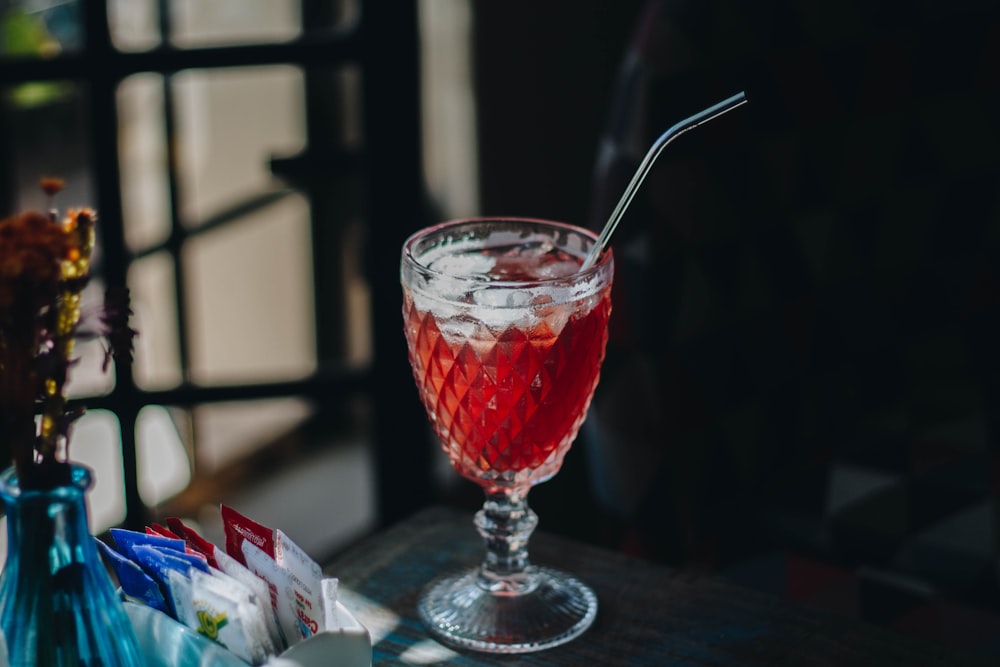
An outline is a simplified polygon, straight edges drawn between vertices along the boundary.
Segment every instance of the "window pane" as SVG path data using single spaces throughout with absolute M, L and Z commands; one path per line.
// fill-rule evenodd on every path
M 301 20 L 299 10 L 301 0 L 211 0 L 174 0 L 171 4 L 172 33 L 171 40 L 174 45 L 187 48 L 202 46 L 265 42 L 277 42 L 290 40 L 300 33 Z
M 182 72 L 173 79 L 177 108 L 181 209 L 184 221 L 193 224 L 274 187 L 276 183 L 270 172 L 269 160 L 274 155 L 297 153 L 305 144 L 302 77 L 299 69 L 289 66 L 256 67 Z
M 108 7 L 109 24 L 113 45 L 121 51 L 144 51 L 152 49 L 160 44 L 161 38 L 158 23 L 157 0 L 110 0 Z
M 198 469 L 203 475 L 218 471 L 226 465 L 243 458 L 291 431 L 310 416 L 312 409 L 307 402 L 299 399 L 280 399 L 213 404 L 196 407 L 194 411 L 194 427 L 197 440 L 195 451 Z
M 170 411 L 162 406 L 147 406 L 140 411 L 137 420 L 136 434 L 137 440 L 137 460 L 139 479 L 139 491 L 144 502 L 150 506 L 155 506 L 173 496 L 186 488 L 191 478 L 190 460 Z
M 135 251 L 166 240 L 170 231 L 170 215 L 167 185 L 167 146 L 164 121 L 162 77 L 155 74 L 141 74 L 124 80 L 118 90 L 119 132 L 119 151 L 124 229 L 127 243 Z
M 120 426 L 117 418 L 111 411 L 93 410 L 88 412 L 74 424 L 71 436 L 69 454 L 74 463 L 85 465 L 93 470 L 94 487 L 87 497 L 91 532 L 98 533 L 122 522 L 125 518 L 124 487 L 121 451 Z
M 243 218 L 236 224 L 224 226 L 190 239 L 184 249 L 185 287 L 189 309 L 189 326 L 192 380 L 202 384 L 245 382 L 292 379 L 310 375 L 316 368 L 311 251 L 309 231 L 309 209 L 304 198 L 292 195 Z
M 137 261 L 131 266 L 128 276 L 128 284 L 131 292 L 133 312 L 132 325 L 138 332 L 135 342 L 135 361 L 133 369 L 137 384 L 144 389 L 165 388 L 180 385 L 182 378 L 178 337 L 178 323 L 176 313 L 175 270 L 172 258 L 167 253 L 162 252 Z
M 429 191 L 442 210 L 443 217 L 455 218 L 479 214 L 477 149 L 472 61 L 472 11 L 469 0 L 423 0 L 418 4 L 421 39 L 421 90 L 424 169 Z

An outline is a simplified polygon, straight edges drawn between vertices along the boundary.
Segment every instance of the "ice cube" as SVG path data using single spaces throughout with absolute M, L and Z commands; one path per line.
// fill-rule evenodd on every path
M 445 254 L 435 259 L 429 264 L 429 268 L 442 274 L 459 277 L 463 276 L 488 275 L 493 269 L 496 261 L 494 257 L 481 253 L 473 252 L 458 254 Z
M 526 307 L 531 304 L 532 295 L 527 290 L 513 289 L 483 289 L 472 292 L 472 301 L 477 306 L 495 308 L 521 308 Z
M 508 257 L 533 258 L 544 256 L 556 248 L 555 246 L 547 240 L 541 241 L 528 241 L 514 245 L 507 249 L 503 254 Z
M 535 273 L 539 279 L 568 277 L 573 275 L 579 271 L 579 262 L 562 260 L 564 261 L 558 261 L 543 263 L 535 268 Z

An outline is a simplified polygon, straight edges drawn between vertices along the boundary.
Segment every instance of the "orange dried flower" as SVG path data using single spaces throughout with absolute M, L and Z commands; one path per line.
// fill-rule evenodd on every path
M 65 462 L 56 459 L 60 443 L 65 444 L 69 425 L 78 412 L 68 412 L 64 389 L 81 318 L 80 295 L 89 278 L 91 254 L 94 246 L 96 217 L 91 209 L 70 210 L 62 222 L 56 222 L 56 214 L 24 213 L 0 220 L 0 449 L 7 460 L 13 459 L 23 486 L 57 484 L 66 470 Z M 62 188 L 62 180 L 43 178 L 42 187 L 51 197 Z M 41 425 L 36 433 L 35 409 L 41 410 Z M 125 303 L 123 312 L 126 319 L 130 311 Z M 110 338 L 113 332 L 109 330 L 101 333 Z
M 40 185 L 42 189 L 48 197 L 53 197 L 64 189 L 65 183 L 63 179 L 54 177 L 45 177 L 40 180 Z
M 60 272 L 60 262 L 68 256 L 71 246 L 71 241 L 64 228 L 53 224 L 48 217 L 36 212 L 30 212 L 0 220 L 0 277 L 7 279 L 21 278 L 44 281 L 57 279 Z

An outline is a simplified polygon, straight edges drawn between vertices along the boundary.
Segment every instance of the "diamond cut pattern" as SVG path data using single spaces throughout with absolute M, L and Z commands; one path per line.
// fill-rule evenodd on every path
M 431 421 L 454 467 L 462 474 L 485 484 L 498 478 L 523 480 L 528 483 L 547 478 L 557 471 L 566 450 L 578 432 L 596 386 L 607 337 L 607 321 L 610 314 L 610 293 L 605 292 L 599 305 L 583 316 L 570 318 L 560 332 L 554 332 L 544 321 L 528 330 L 511 327 L 497 333 L 480 324 L 472 338 L 451 341 L 442 334 L 438 321 L 431 314 L 418 311 L 408 294 L 404 299 L 405 331 L 416 384 Z

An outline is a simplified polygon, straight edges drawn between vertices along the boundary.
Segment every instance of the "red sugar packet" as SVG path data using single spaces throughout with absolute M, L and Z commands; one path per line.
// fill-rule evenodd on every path
M 222 505 L 221 511 L 226 539 L 226 553 L 242 564 L 246 565 L 242 550 L 242 541 L 247 540 L 266 553 L 270 558 L 275 558 L 274 532 L 273 530 L 243 515 L 229 507 Z
M 287 604 L 293 616 L 297 638 L 290 630 L 284 605 L 279 603 L 276 612 L 289 643 L 306 638 L 320 631 L 324 626 L 322 599 L 322 572 L 320 567 L 281 530 L 274 530 L 252 520 L 223 504 L 221 510 L 226 538 L 226 553 L 244 565 L 248 565 L 244 549 L 244 543 L 251 544 L 272 560 L 281 572 L 280 576 L 269 576 L 261 563 L 250 568 L 280 590 L 289 589 Z
M 207 556 L 200 551 L 192 548 L 183 537 L 168 529 L 158 524 L 154 524 L 145 527 L 146 534 L 162 537 L 175 540 L 180 540 L 184 542 L 184 552 L 189 555 L 200 557 L 204 560 L 207 560 Z
M 218 564 L 215 558 L 215 545 L 187 526 L 178 517 L 171 517 L 166 519 L 167 525 L 171 531 L 185 541 L 186 548 L 203 555 L 207 560 L 209 565 L 218 570 Z
M 183 539 L 182 537 L 160 524 L 154 523 L 145 527 L 145 533 L 159 535 L 171 539 Z

